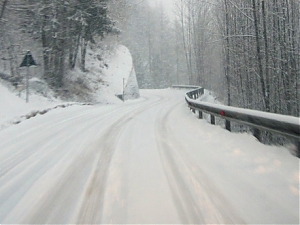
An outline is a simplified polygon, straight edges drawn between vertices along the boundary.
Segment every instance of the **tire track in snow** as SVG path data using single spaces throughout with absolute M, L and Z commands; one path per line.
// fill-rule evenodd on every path
M 178 167 L 178 163 L 173 156 L 175 151 L 173 147 L 170 145 L 173 140 L 169 139 L 168 132 L 165 126 L 166 120 L 170 112 L 170 106 L 165 107 L 164 111 L 167 109 L 168 111 L 163 113 L 163 117 L 158 119 L 155 125 L 156 127 L 157 144 L 160 152 L 161 159 L 170 188 L 173 198 L 174 203 L 181 221 L 181 223 L 185 224 L 194 223 L 204 223 L 202 212 L 198 208 L 196 203 L 186 183 L 181 171 Z
M 40 152 L 49 144 L 49 140 L 58 140 L 52 142 L 57 143 L 61 138 L 61 132 L 67 128 L 81 121 L 85 121 L 85 127 L 80 127 L 80 130 L 76 129 L 71 133 L 67 134 L 71 137 L 74 137 L 84 130 L 88 128 L 95 123 L 95 121 L 101 122 L 110 116 L 114 115 L 120 112 L 122 110 L 118 109 L 100 116 L 96 114 L 97 110 L 93 109 L 76 116 L 61 121 L 45 123 L 47 124 L 43 126 L 42 130 L 47 130 L 48 135 L 43 137 L 42 139 L 36 140 L 39 143 L 35 143 L 34 142 L 35 146 L 29 146 L 25 149 L 18 146 L 23 146 L 27 143 L 29 138 L 25 138 L 25 137 L 17 139 L 14 144 L 9 146 L 11 147 L 6 150 L 11 154 L 2 155 L 1 157 L 0 166 L 1 164 L 0 178 L 2 177 L 11 170 L 18 165 L 31 157 L 33 157 Z M 28 134 L 28 137 L 32 136 L 32 133 L 25 132 Z M 19 148 L 14 151 L 13 150 L 14 148 Z M 95 110 L 95 114 L 93 113 Z
M 99 155 L 97 161 L 93 174 L 91 177 L 88 187 L 86 190 L 84 199 L 77 222 L 81 224 L 90 224 L 97 223 L 101 222 L 102 214 L 103 213 L 104 197 L 108 172 L 111 160 L 114 154 L 118 139 L 128 125 L 131 120 L 148 109 L 169 100 L 160 98 L 153 103 L 145 106 L 125 115 L 114 124 L 104 135 L 99 142 L 101 143 L 101 150 Z
M 156 125 L 158 145 L 160 150 L 161 158 L 174 200 L 182 223 L 213 224 L 211 223 L 222 224 L 244 224 L 244 222 L 232 212 L 230 207 L 226 200 L 221 195 L 211 183 L 207 177 L 202 173 L 198 166 L 193 163 L 186 154 L 185 150 L 180 141 L 176 139 L 168 125 L 169 118 L 176 108 L 182 107 L 182 103 L 173 106 L 172 110 L 165 108 L 169 111 L 163 113 L 162 117 L 158 119 Z
M 89 121 L 86 117 L 81 118 L 85 121 L 84 127 L 81 126 L 80 129 L 74 129 L 70 132 L 68 132 L 68 137 L 61 138 L 59 130 L 63 130 L 63 127 L 56 131 L 56 139 L 45 138 L 45 145 L 39 149 L 34 148 L 33 154 L 23 159 L 24 160 L 15 166 L 26 168 L 14 176 L 7 176 L 8 180 L 2 178 L 0 182 L 4 184 L 1 191 L 0 196 L 1 201 L 0 206 L 4 204 L 16 195 L 16 193 L 20 193 L 19 189 L 24 193 L 29 190 L 52 169 L 65 162 L 69 162 L 75 154 L 80 154 L 78 158 L 77 162 L 81 163 L 81 156 L 86 153 L 84 151 L 81 155 L 80 148 L 75 151 L 75 146 L 69 147 L 69 149 L 61 149 L 62 147 L 74 142 L 73 140 L 79 137 L 83 140 L 82 147 L 86 143 L 86 138 L 82 132 L 83 131 L 87 132 L 99 125 L 103 121 L 112 115 L 107 114 L 95 121 L 95 117 L 90 115 Z M 52 198 L 46 199 L 44 205 L 39 207 L 39 211 L 36 213 L 37 219 L 32 219 L 35 221 L 37 220 L 43 222 L 46 217 L 44 213 L 40 210 L 45 208 L 44 212 L 48 211 L 52 208 L 53 202 L 57 198 L 53 198 L 58 191 L 59 187 L 65 183 L 69 183 L 70 179 L 66 178 L 76 177 L 76 173 L 74 172 L 67 171 L 68 177 L 64 176 L 62 180 L 59 184 L 55 184 L 51 194 Z M 37 158 L 38 155 L 38 160 L 30 159 L 33 157 Z M 5 207 L 6 211 L 9 210 L 9 207 Z M 119 113 L 117 111 L 113 114 Z M 67 125 L 64 129 L 68 127 Z M 26 178 L 30 177 L 30 179 Z M 35 216 L 31 217 L 35 218 Z
M 98 117 L 115 114 L 117 112 L 123 112 L 121 111 L 125 109 L 120 105 L 116 105 L 117 109 L 116 107 L 115 109 L 114 107 L 112 111 L 108 111 L 105 115 L 101 115 L 97 114 L 99 111 L 99 107 L 102 107 L 102 105 L 93 105 L 95 106 L 90 106 L 90 108 L 78 113 L 78 111 L 76 111 L 68 112 L 68 117 L 62 119 L 60 115 L 55 115 L 56 118 L 49 120 L 45 120 L 41 123 L 31 128 L 26 130 L 26 132 L 21 133 L 18 135 L 14 135 L 14 139 L 9 138 L 10 136 L 1 142 L 1 146 L 9 145 L 12 146 L 22 146 L 22 141 L 27 140 L 25 141 L 29 141 L 27 137 L 31 137 L 31 133 L 37 131 L 41 129 L 44 130 L 46 126 L 48 129 L 52 128 L 57 129 L 58 126 L 64 128 L 69 124 L 66 124 L 72 122 L 70 123 L 78 122 L 82 121 L 83 117 L 83 116 L 87 119 L 91 119 L 91 114 L 95 114 L 94 116 L 96 120 Z M 125 106 L 127 109 L 131 106 L 135 106 L 136 103 L 132 102 Z M 143 97 L 143 99 L 140 103 L 144 104 L 148 99 L 147 97 Z M 6 153 L 11 154 L 10 150 L 6 150 L 8 151 L 2 151 L 2 154 Z M 64 113 L 66 109 L 63 109 L 62 113 Z M 109 107 L 114 106 L 116 106 L 114 105 L 109 105 Z M 19 124 L 15 126 L 19 126 Z M 106 109 L 109 110 L 110 108 Z
M 1 158 L 0 162 L 1 168 L 0 175 L 0 179 L 7 173 L 14 168 L 19 165 L 23 162 L 31 157 L 33 157 L 40 152 L 49 144 L 49 140 L 61 140 L 61 134 L 65 129 L 67 127 L 76 124 L 84 119 L 87 123 L 91 123 L 92 120 L 95 120 L 95 116 L 91 118 L 91 112 L 95 111 L 95 108 L 93 111 L 89 109 L 90 110 L 85 111 L 79 115 L 73 116 L 69 118 L 64 120 L 56 119 L 50 122 L 48 121 L 37 127 L 35 127 L 28 131 L 28 130 L 24 133 L 5 142 L 0 144 L 0 148 L 4 150 L 1 153 Z M 39 128 L 44 134 L 47 132 L 47 135 L 41 138 L 37 138 L 31 141 L 30 138 L 32 138 L 34 132 L 38 133 Z M 72 136 L 71 132 L 68 136 Z M 10 145 L 9 142 L 14 142 Z M 19 147 L 23 145 L 25 147 Z
M 113 137 L 115 131 L 108 135 L 109 131 L 114 129 L 114 125 L 122 127 L 121 125 L 115 125 L 125 120 L 124 125 L 135 115 L 135 112 L 141 112 L 161 101 L 161 98 L 156 98 L 142 104 L 131 104 L 123 106 L 111 114 L 109 113 L 104 117 L 96 119 L 99 116 L 96 112 L 90 115 L 89 123 L 84 117 L 84 127 L 80 126 L 80 130 L 73 129 L 66 140 L 64 136 L 64 142 L 59 142 L 52 140 L 50 149 L 55 148 L 59 154 L 55 157 L 58 161 L 57 163 L 51 156 L 51 161 L 56 162 L 51 166 L 48 165 L 47 159 L 53 152 L 42 158 L 45 160 L 37 160 L 36 166 L 42 165 L 42 169 L 37 172 L 32 179 L 26 181 L 27 184 L 25 190 L 23 185 L 11 184 L 14 188 L 19 187 L 23 187 L 22 191 L 26 198 L 26 193 L 31 193 L 38 189 L 40 196 L 36 198 L 35 202 L 23 211 L 28 211 L 23 219 L 19 218 L 22 223 L 66 223 L 73 219 L 72 222 L 77 220 L 70 217 L 77 217 L 81 210 L 69 210 L 72 204 L 77 206 L 81 204 L 82 200 L 82 196 L 86 187 L 90 182 L 87 175 L 85 179 L 82 175 L 93 173 L 92 166 L 95 162 L 97 158 L 97 154 L 100 154 L 103 143 L 108 139 L 105 137 Z M 68 143 L 72 143 L 72 139 L 79 138 L 86 142 L 82 135 L 88 136 L 93 130 L 97 131 L 97 127 L 101 127 L 101 121 L 108 119 L 114 121 L 107 124 L 109 128 L 102 132 L 102 138 L 92 143 L 81 143 L 82 147 L 75 146 L 71 147 Z M 49 177 L 49 173 L 53 180 L 50 181 L 50 187 L 46 187 L 46 191 L 40 188 L 44 176 Z M 94 202 L 90 206 L 98 208 L 93 214 L 95 219 L 100 215 L 102 205 Z M 59 171 L 59 175 L 56 179 L 52 167 L 64 168 L 64 171 Z M 36 170 L 33 168 L 28 171 L 26 170 L 24 174 L 19 176 L 27 177 Z M 76 149 L 78 157 L 75 159 L 72 149 Z M 20 207 L 16 210 L 12 208 L 10 209 L 15 211 L 13 213 L 20 211 Z M 82 172 L 80 168 L 86 168 L 86 173 Z M 19 182 L 21 177 L 17 176 L 16 182 Z M 81 187 L 78 189 L 78 182 L 81 182 Z M 15 221 L 11 216 L 9 216 L 10 221 Z M 104 174 L 107 174 L 107 170 L 109 166 L 107 166 Z M 63 149 L 64 146 L 69 146 L 68 149 Z M 114 143 L 116 139 L 107 143 Z M 82 151 L 90 150 L 83 154 Z M 63 165 L 66 161 L 69 165 Z M 44 167 L 44 162 L 48 166 Z M 105 179 L 100 183 L 105 183 Z M 105 184 L 102 189 L 105 190 Z M 5 199 L 8 196 L 4 194 Z M 102 195 L 100 193 L 100 199 Z
M 103 198 L 105 190 L 106 183 L 109 167 L 115 150 L 116 142 L 118 138 L 124 130 L 125 126 L 129 119 L 122 119 L 111 126 L 113 127 L 109 129 L 99 141 L 99 142 L 95 147 L 99 148 L 99 154 L 97 157 L 97 161 L 88 185 L 88 188 L 86 189 L 83 203 L 79 212 L 78 223 L 82 224 L 85 223 L 95 223 L 99 220 L 99 216 L 103 209 L 104 198 Z
M 2 148 L 1 154 L 0 165 L 1 165 L 0 178 L 16 166 L 21 163 L 25 160 L 37 153 L 36 149 L 42 149 L 48 141 L 57 137 L 59 140 L 60 132 L 62 131 L 67 127 L 82 121 L 93 124 L 93 121 L 97 120 L 98 122 L 112 116 L 123 112 L 124 108 L 117 108 L 104 114 L 100 115 L 100 119 L 98 114 L 99 110 L 97 106 L 90 109 L 85 110 L 79 114 L 76 111 L 76 114 L 71 116 L 66 119 L 57 118 L 53 121 L 54 120 L 44 122 L 40 125 L 26 131 L 26 132 L 14 137 L 14 139 L 9 138 L 0 144 L 0 148 Z M 42 130 L 47 130 L 48 135 L 39 140 L 34 141 L 39 141 L 38 145 L 34 147 L 30 146 L 27 149 L 19 148 L 19 146 L 25 146 L 28 141 L 32 135 L 33 132 L 37 132 L 40 128 Z M 148 99 L 145 97 L 144 101 Z M 6 147 L 8 144 L 9 148 Z
M 88 110 L 89 112 L 76 116 L 77 122 L 84 121 L 84 127 L 80 127 L 80 129 L 72 129 L 67 138 L 64 136 L 63 142 L 54 139 L 50 139 L 52 132 L 49 137 L 44 138 L 46 144 L 40 149 L 35 149 L 32 155 L 27 155 L 24 159 L 24 164 L 32 157 L 40 151 L 44 156 L 33 164 L 28 167 L 16 176 L 13 176 L 14 179 L 5 184 L 13 188 L 3 188 L 0 194 L 4 198 L 0 205 L 5 204 L 6 201 L 10 199 L 10 196 L 16 196 L 15 192 L 22 187 L 22 195 L 31 190 L 34 185 L 42 180 L 44 175 L 53 167 L 57 167 L 60 163 L 66 161 L 70 156 L 70 158 L 74 157 L 74 153 L 71 148 L 66 150 L 64 149 L 59 150 L 61 146 L 66 146 L 67 142 L 72 143 L 72 141 L 80 136 L 85 142 L 85 138 L 82 138 L 80 134 L 83 133 L 83 134 L 92 129 L 96 130 L 97 126 L 101 125 L 101 121 L 104 121 L 110 118 L 125 112 L 129 114 L 133 109 L 140 108 L 140 104 L 132 103 L 134 104 L 129 104 L 124 107 L 118 107 L 117 109 L 103 115 L 99 119 L 99 114 L 97 114 L 98 109 Z M 36 212 L 32 211 L 26 217 L 24 221 L 37 222 L 44 223 L 52 212 L 51 212 L 58 201 L 57 200 L 64 198 L 63 194 L 74 188 L 70 183 L 75 184 L 73 178 L 77 177 L 77 173 L 83 165 L 84 167 L 87 162 L 82 162 L 82 157 L 84 158 L 94 159 L 93 155 L 89 154 L 85 158 L 84 153 L 77 157 L 78 159 L 71 162 L 79 165 L 75 168 L 70 168 L 61 178 L 61 180 L 54 183 L 51 192 L 43 193 L 49 198 L 42 198 L 39 203 L 40 207 L 38 207 Z M 58 139 L 62 139 L 59 135 L 59 131 L 65 129 L 75 121 L 69 118 L 67 120 L 71 124 L 65 124 L 65 120 L 61 121 L 63 123 L 56 132 Z M 22 183 L 22 177 L 27 177 L 34 172 L 36 166 L 42 166 L 34 176 Z M 50 156 L 52 163 L 57 159 L 58 161 L 50 167 L 48 160 L 47 160 Z M 52 156 L 55 148 L 58 154 L 55 154 L 55 160 Z M 43 148 L 47 148 L 51 150 L 43 153 Z M 7 208 L 6 213 L 13 209 L 12 206 Z M 50 122 L 48 123 L 51 128 L 57 129 L 56 125 L 52 127 Z M 19 162 L 14 166 L 19 166 L 23 162 Z M 78 149 L 76 154 L 80 154 Z M 20 184 L 15 183 L 17 182 L 21 182 Z M 0 218 L 6 215 L 3 214 Z
M 80 173 L 80 168 L 87 166 L 87 164 L 95 164 L 96 160 L 96 165 L 92 172 L 93 176 L 87 183 L 89 184 L 83 199 L 85 205 L 79 211 L 80 217 L 84 221 L 97 221 L 97 216 L 101 215 L 103 200 L 102 196 L 103 196 L 105 189 L 105 185 L 110 162 L 113 156 L 116 143 L 118 138 L 118 134 L 121 134 L 126 125 L 131 119 L 133 115 L 137 115 L 148 108 L 148 105 L 143 106 L 142 111 L 140 105 L 134 105 L 127 108 L 122 108 L 117 110 L 112 114 L 108 114 L 103 120 L 115 115 L 123 113 L 122 117 L 108 127 L 110 127 L 102 135 L 100 139 L 90 145 L 87 149 L 91 150 L 89 155 L 84 158 L 90 159 L 84 163 L 80 157 L 76 160 L 78 166 L 64 177 L 62 179 L 62 184 L 57 186 L 52 193 L 52 198 L 47 200 L 39 211 L 35 213 L 35 216 L 30 216 L 30 222 L 39 223 L 47 221 L 58 223 L 61 223 L 61 220 L 57 219 L 53 215 L 50 219 L 51 210 L 57 205 L 57 200 L 62 201 L 64 194 L 68 194 L 68 190 L 72 190 L 76 182 L 73 178 L 77 177 L 77 174 Z M 160 97 L 150 106 L 158 104 L 157 101 L 161 101 Z M 138 111 L 138 114 L 133 112 Z M 81 204 L 80 200 L 77 201 Z M 74 216 L 76 218 L 76 212 Z

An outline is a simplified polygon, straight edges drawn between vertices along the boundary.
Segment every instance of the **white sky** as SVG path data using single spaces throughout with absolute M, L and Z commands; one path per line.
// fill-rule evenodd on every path
M 154 4 L 159 4 L 160 2 L 162 3 L 167 14 L 171 17 L 174 17 L 172 16 L 173 12 L 173 9 L 175 0 L 147 0 L 151 3 L 150 4 L 156 5 Z

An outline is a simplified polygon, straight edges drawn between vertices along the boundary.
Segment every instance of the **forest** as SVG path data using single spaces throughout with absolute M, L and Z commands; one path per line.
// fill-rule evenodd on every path
M 12 82 L 21 82 L 24 78 L 20 70 L 19 65 L 25 50 L 30 46 L 33 52 L 40 60 L 41 76 L 53 89 L 68 85 L 64 80 L 65 72 L 78 67 L 84 72 L 87 48 L 100 42 L 104 48 L 109 44 L 122 44 L 128 47 L 132 55 L 140 88 L 165 88 L 175 84 L 184 84 L 199 85 L 214 92 L 222 102 L 229 105 L 288 115 L 299 116 L 300 108 L 299 98 L 300 90 L 300 1 L 293 0 L 174 0 L 171 17 L 160 1 L 134 0 L 1 0 L 0 9 L 0 47 L 1 57 L 0 64 L 1 74 L 7 74 Z

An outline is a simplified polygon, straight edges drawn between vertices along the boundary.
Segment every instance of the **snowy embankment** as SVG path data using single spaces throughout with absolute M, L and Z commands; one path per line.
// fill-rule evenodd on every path
M 139 97 L 139 91 L 134 69 L 131 55 L 128 49 L 124 46 L 120 45 L 115 47 L 115 49 L 109 53 L 104 63 L 103 59 L 99 60 L 99 52 L 90 50 L 88 55 L 87 70 L 86 74 L 76 69 L 68 74 L 71 76 L 74 81 L 82 76 L 92 92 L 91 94 L 96 102 L 100 103 L 117 104 L 122 102 L 115 95 L 123 93 L 123 78 L 125 86 L 124 89 L 125 99 L 134 99 Z M 87 103 L 69 102 L 65 102 L 59 99 L 53 97 L 53 93 L 49 90 L 46 94 L 48 88 L 46 84 L 39 85 L 39 80 L 36 78 L 31 79 L 30 88 L 29 103 L 25 102 L 26 94 L 24 89 L 21 93 L 20 96 L 18 91 L 4 82 L 0 84 L 0 130 L 1 130 L 13 124 L 16 124 L 37 115 L 42 115 L 53 109 L 71 106 L 72 105 L 84 105 Z
M 68 102 L 64 102 L 56 98 L 54 98 L 50 95 L 47 97 L 41 95 L 35 92 L 31 93 L 29 98 L 29 102 L 27 104 L 25 98 L 25 93 L 23 92 L 20 93 L 15 90 L 13 90 L 7 85 L 0 83 L 0 91 L 1 95 L 0 100 L 0 131 L 5 128 L 9 127 L 10 125 L 22 123 L 25 120 L 29 119 L 38 115 L 43 115 L 47 113 L 52 110 L 59 108 L 64 108 L 75 105 L 88 105 L 89 103 Z
M 20 123 L 21 121 L 29 118 L 34 116 L 38 114 L 44 114 L 48 111 L 56 107 L 64 107 L 70 104 L 65 102 L 65 104 L 61 101 L 56 99 L 52 99 L 46 98 L 36 94 L 31 94 L 29 99 L 29 103 L 26 103 L 25 98 L 25 93 L 21 93 L 21 97 L 17 91 L 11 89 L 2 83 L 0 83 L 0 130 L 12 124 Z

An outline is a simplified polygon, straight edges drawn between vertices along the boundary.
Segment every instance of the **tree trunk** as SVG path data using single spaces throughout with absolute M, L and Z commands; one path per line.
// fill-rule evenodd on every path
M 86 71 L 85 68 L 86 55 L 88 40 L 87 42 L 86 38 L 82 38 L 81 41 L 81 65 L 80 69 L 81 67 L 81 71 L 85 72 Z
M 69 67 L 70 69 L 74 69 L 76 65 L 76 63 L 79 47 L 80 44 L 80 40 L 81 36 L 79 35 L 78 34 L 76 38 L 72 38 L 72 43 L 73 43 L 75 44 L 71 44 L 71 45 L 69 49 Z
M 231 104 L 231 96 L 230 79 L 230 55 L 229 50 L 230 46 L 229 33 L 229 20 L 227 0 L 224 0 L 225 8 L 225 25 L 226 39 L 225 56 L 225 73 L 227 88 L 227 105 L 230 106 Z
M 260 34 L 258 16 L 258 9 L 256 5 L 256 0 L 252 0 L 252 5 L 254 21 L 255 34 L 256 42 L 256 47 L 258 63 L 258 67 L 259 69 L 258 73 L 262 90 L 262 94 L 264 101 L 264 106 L 265 110 L 268 110 L 269 108 L 269 104 L 267 96 L 266 87 L 264 77 L 264 73 L 262 61 L 263 58 L 261 50 L 260 41 Z
M 265 0 L 262 0 L 262 8 L 263 26 L 264 43 L 265 49 L 265 72 L 266 76 L 265 83 L 266 83 L 265 90 L 265 99 L 266 111 L 269 112 L 270 112 L 270 87 L 269 68 L 269 52 L 267 34 L 266 15 L 265 4 Z
M 4 0 L 1 7 L 0 16 L 0 20 L 1 20 L 4 14 L 6 6 L 8 2 L 8 0 Z

